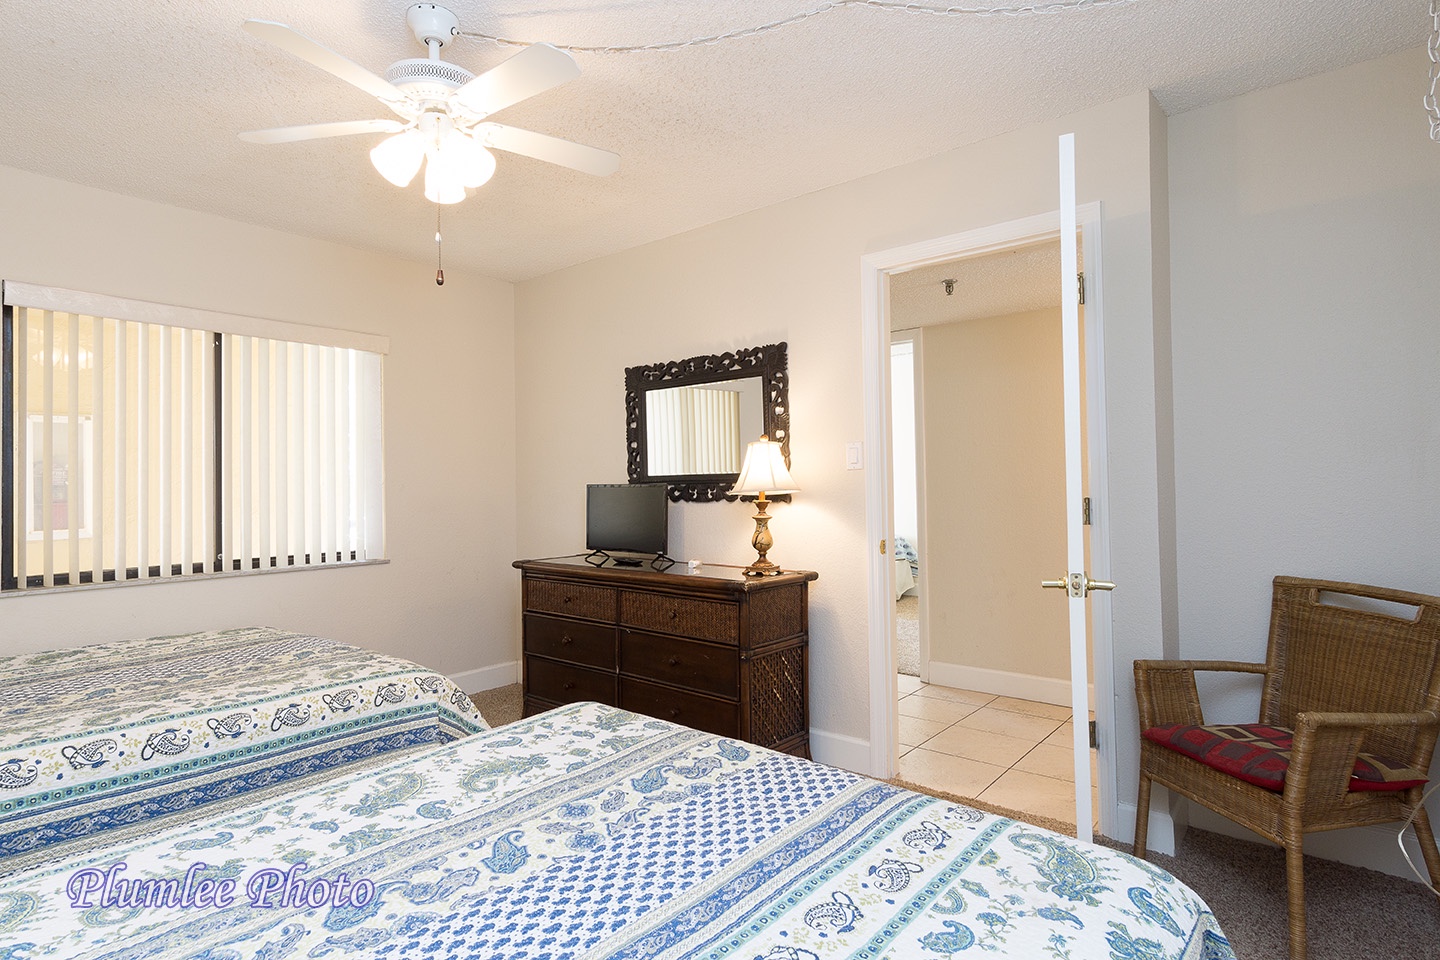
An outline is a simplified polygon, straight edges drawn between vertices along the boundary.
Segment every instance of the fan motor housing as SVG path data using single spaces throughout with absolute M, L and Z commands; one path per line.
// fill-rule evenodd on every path
M 385 79 L 406 92 L 420 97 L 431 96 L 443 97 L 475 77 L 473 73 L 448 61 L 420 58 L 397 61 L 386 70 Z
M 415 3 L 407 10 L 407 22 L 419 43 L 428 46 L 431 41 L 442 46 L 458 33 L 458 19 L 454 13 L 448 9 L 431 3 Z

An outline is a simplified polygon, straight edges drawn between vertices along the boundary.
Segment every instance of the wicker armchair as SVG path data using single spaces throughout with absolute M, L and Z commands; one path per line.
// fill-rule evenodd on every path
M 1414 819 L 1415 831 L 1432 881 L 1440 881 L 1440 853 L 1421 799 L 1440 724 L 1440 598 L 1348 583 L 1277 577 L 1274 582 L 1267 660 L 1264 664 L 1220 661 L 1135 661 L 1134 669 L 1142 735 L 1134 854 L 1145 857 L 1151 785 L 1157 783 L 1205 806 L 1284 847 L 1286 855 L 1291 960 L 1304 960 L 1306 951 L 1301 842 L 1305 833 Z M 1206 727 L 1195 682 L 1196 671 L 1233 671 L 1263 676 L 1260 724 L 1241 727 Z M 1361 610 L 1365 598 L 1414 607 L 1413 617 Z

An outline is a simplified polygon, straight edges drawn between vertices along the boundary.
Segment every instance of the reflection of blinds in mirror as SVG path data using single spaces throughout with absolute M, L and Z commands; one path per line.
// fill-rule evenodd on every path
M 728 474 L 738 473 L 741 459 L 740 396 L 735 390 L 707 387 L 677 387 L 646 392 L 646 412 L 648 473 L 653 476 Z

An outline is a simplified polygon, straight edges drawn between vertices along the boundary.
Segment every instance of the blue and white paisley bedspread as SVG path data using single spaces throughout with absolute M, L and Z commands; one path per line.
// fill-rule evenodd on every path
M 242 793 L 394 750 L 441 743 L 488 728 L 468 697 L 447 678 L 410 662 L 319 638 L 259 627 L 133 640 L 0 658 L 0 868 L 11 857 Z
M 41 958 L 453 958 L 457 960 L 675 958 L 690 960 L 1001 957 L 1031 960 L 1235 960 L 1205 903 L 1167 873 L 1129 856 L 814 763 L 595 704 L 574 704 L 497 730 L 287 793 L 246 812 L 207 818 L 135 842 L 29 869 L 0 883 L 0 954 L 10 960 Z M 201 878 L 212 887 L 196 899 Z

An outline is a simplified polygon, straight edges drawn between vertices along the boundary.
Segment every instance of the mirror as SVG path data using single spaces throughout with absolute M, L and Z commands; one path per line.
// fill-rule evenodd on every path
M 666 482 L 671 500 L 699 502 L 736 499 L 727 493 L 738 476 L 746 445 L 764 433 L 781 442 L 788 466 L 789 450 L 788 374 L 785 342 L 716 355 L 694 357 L 684 360 L 625 369 L 628 472 L 630 483 Z

